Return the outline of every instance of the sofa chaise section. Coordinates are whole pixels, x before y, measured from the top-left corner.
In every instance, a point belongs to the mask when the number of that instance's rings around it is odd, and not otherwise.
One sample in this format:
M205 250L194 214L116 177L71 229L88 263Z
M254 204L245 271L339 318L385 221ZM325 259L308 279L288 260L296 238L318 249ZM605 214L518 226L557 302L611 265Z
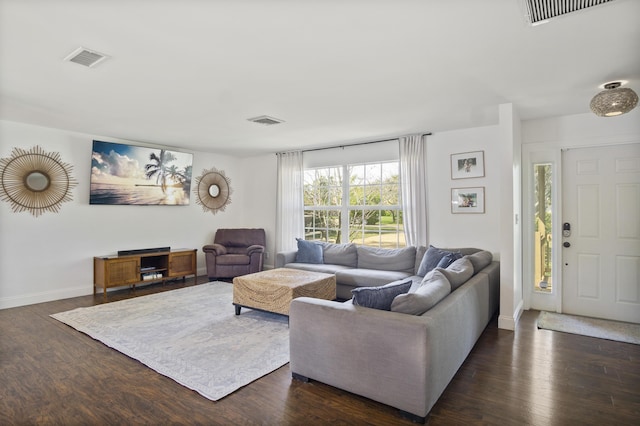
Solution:
M293 299L290 308L290 343L291 351L290 368L294 377L304 380L313 379L397 408L414 420L424 422L427 415L470 352L497 309L499 297L499 262L493 261L432 308L420 316L373 309L354 305L349 301L345 303L308 298Z

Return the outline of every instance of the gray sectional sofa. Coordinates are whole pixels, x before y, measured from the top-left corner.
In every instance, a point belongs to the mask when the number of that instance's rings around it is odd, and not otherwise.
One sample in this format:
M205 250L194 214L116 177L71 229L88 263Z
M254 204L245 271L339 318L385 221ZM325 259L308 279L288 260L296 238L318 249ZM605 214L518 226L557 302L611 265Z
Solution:
M423 424L429 412L462 364L498 308L499 300L499 262L493 260L490 253L477 249L448 249L464 255L446 268L435 268L423 276L417 274L424 264L427 247L394 250L390 256L408 257L402 265L386 272L376 268L386 263L382 259L366 268L340 266L332 270L324 263L309 264L283 261L296 259L291 254L281 253L280 266L335 273L344 298L346 289L363 287L360 283L382 283L363 290L385 292L389 289L402 288L403 293L394 297L391 305L377 309L356 304L356 298L343 303L305 297L294 299L290 307L290 366L293 377L305 381L312 379L371 399L399 409L403 415ZM384 283L385 276L395 276L395 281L389 284ZM413 271L407 271L408 259L414 259ZM383 255L382 250L374 250L373 257ZM363 251L360 247L356 247L357 255ZM339 247L327 247L337 251ZM411 286L407 294L407 285Z
M351 290L359 287L378 286L417 275L421 260L427 249L423 247L409 247L397 249L383 249L351 244L316 243L323 250L320 256L310 262L300 261L297 250L277 253L275 267L283 267L335 274L337 285L337 298L344 300L351 299Z

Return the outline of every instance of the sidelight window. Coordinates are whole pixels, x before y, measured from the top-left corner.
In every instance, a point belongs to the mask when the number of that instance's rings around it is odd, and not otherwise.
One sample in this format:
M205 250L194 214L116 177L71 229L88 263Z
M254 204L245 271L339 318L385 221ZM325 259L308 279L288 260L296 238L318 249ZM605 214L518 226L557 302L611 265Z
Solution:
M534 236L533 240L534 248L534 291L551 293L552 289L552 207L552 168L551 164L534 164L533 170L534 174Z

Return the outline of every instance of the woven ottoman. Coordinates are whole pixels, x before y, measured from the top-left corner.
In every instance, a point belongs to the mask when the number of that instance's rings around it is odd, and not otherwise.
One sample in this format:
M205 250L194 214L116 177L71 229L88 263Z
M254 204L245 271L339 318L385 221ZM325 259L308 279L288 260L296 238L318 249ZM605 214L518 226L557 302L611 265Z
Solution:
M280 314L288 316L290 301L298 297L310 297L331 300L336 299L336 282L335 275L287 268L279 268L236 277L233 280L233 303L235 307L235 314L239 315L242 307L261 310Z

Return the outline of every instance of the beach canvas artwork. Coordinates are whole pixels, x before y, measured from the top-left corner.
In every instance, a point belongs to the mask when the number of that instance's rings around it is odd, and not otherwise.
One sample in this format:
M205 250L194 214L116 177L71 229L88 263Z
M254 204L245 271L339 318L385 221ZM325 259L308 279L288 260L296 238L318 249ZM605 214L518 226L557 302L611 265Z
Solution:
M176 151L170 148L150 147L99 141L93 141L91 167L90 204L145 205L188 205L192 175L193 154Z

